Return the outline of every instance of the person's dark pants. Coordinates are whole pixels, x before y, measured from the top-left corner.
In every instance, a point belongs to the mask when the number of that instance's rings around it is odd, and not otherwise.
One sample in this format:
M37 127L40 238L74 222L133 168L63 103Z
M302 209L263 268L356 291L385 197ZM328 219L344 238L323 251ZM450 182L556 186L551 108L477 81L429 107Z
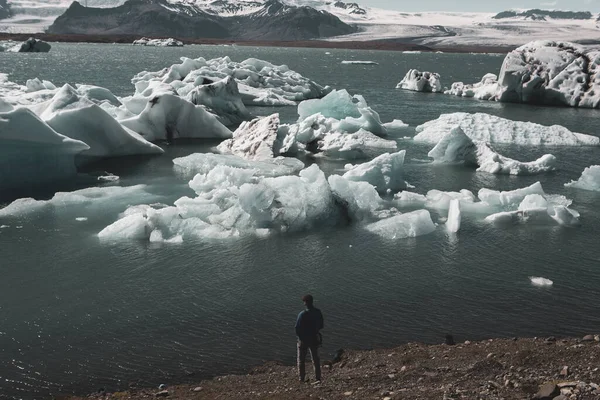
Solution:
M301 381L305 381L305 361L308 351L310 351L315 373L315 377L317 381L321 381L321 367L320 360L318 352L318 345L316 344L309 343L298 341L297 361L299 377Z

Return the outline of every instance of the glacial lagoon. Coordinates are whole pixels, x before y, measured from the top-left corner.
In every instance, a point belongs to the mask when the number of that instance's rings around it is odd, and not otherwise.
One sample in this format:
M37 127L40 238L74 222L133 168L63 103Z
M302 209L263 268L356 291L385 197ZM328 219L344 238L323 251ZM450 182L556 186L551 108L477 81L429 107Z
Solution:
M45 209L19 217L0 217L0 364L0 394L13 398L37 398L50 395L124 389L131 383L146 386L194 380L223 373L240 372L270 359L292 364L295 356L294 320L303 294L311 292L325 315L324 354L332 353L339 348L368 348L392 346L410 341L439 342L450 332L458 341L492 337L579 335L597 330L600 275L600 194L563 186L579 177L584 168L600 162L600 147L537 148L508 145L494 147L508 157L530 161L550 152L558 158L558 171L536 176L490 175L462 165L434 166L426 155L432 146L397 137L398 148L407 150L403 177L421 194L433 189L448 191L489 189L514 190L540 181L546 193L565 195L581 215L581 227L520 224L500 228L466 213L456 235L440 227L432 234L393 241L351 225L338 225L291 233L215 241L185 241L181 243L150 243L138 240L102 241L96 236L132 203L161 203L169 205L182 196L190 196L189 177L174 168L172 159L210 150L220 142L183 140L163 147L165 155L105 160L86 168L91 177L105 171L120 176L119 186L146 185L111 200ZM211 58L228 55L237 62L252 57L286 65L318 83L364 96L385 123L397 118L415 127L449 112L483 112L514 120L563 125L572 131L600 136L598 110L504 104L394 89L410 68L439 72L445 87L456 81L477 82L487 72L499 72L502 55L451 54L406 54L394 52L216 46L188 46L181 48L152 48L123 45L55 44L47 54L5 54L0 57L0 71L19 84L37 76L57 85L83 83L109 88L117 97L133 94L132 76L143 70L156 71L175 63L183 56ZM25 195L47 200L56 190L70 191L99 184L83 175L73 184L57 188L43 188ZM251 107L254 116L279 112L283 123L297 121L297 107ZM343 172L345 162L317 158L315 162L327 175ZM553 280L552 287L536 287L529 282L532 275ZM442 225L448 212L430 209L433 221ZM341 64L345 60L371 60L378 65ZM1 193L3 206L16 198L12 193Z

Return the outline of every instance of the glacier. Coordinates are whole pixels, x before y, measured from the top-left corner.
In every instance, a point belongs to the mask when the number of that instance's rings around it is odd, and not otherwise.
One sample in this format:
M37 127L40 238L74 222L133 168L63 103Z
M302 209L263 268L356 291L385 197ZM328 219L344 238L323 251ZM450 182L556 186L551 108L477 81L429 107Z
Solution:
M571 181L570 183L566 183L565 186L575 188L592 191L600 191L600 165L595 165L585 168L580 178L576 181Z
M541 145L552 146L600 146L600 138L585 134L572 132L566 128L558 125L546 126L530 122L514 121L483 113L472 113L457 112L459 113L442 114L438 119L430 121L416 127L417 134L413 139L418 142L436 144L458 125L471 140L493 144L513 144L525 146L537 146Z

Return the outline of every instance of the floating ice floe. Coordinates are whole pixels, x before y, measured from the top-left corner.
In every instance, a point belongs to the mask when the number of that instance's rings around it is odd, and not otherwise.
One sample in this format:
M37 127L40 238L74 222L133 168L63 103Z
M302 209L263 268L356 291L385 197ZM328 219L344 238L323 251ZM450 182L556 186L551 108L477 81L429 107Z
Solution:
M498 90L498 78L496 74L488 73L482 77L480 82L473 84L466 84L462 82L454 82L449 90L444 91L444 94L452 95L460 97L473 97L482 100L495 100L495 97Z
M405 76L402 81L398 84L396 88L420 92L430 92L437 93L442 92L443 89L439 73L423 72L411 68Z
M56 132L28 109L22 108L7 112L0 112L0 190L32 185L45 184L72 178L76 175L75 156L83 151L87 151L90 147L82 141L71 139Z
M600 191L600 165L596 165L585 168L581 176L577 181L573 181L564 185L567 187L577 188L585 190L594 191Z
M342 176L351 181L362 182L366 182L375 187L380 193L393 192L406 188L407 184L404 180L403 176L404 162L406 151L402 150L396 153L385 153L368 162L357 165L351 165L347 166L347 172Z
M379 65L378 63L373 61L359 60L345 60L341 62L341 64L350 65Z
M541 183L537 182L530 186L510 191L500 191L484 188L480 189L476 197L471 191L463 189L459 192L446 192L438 190L430 190L426 195L405 191L399 193L394 196L394 202L399 208L410 207L422 207L439 210L448 210L458 202L460 214L470 214L483 216L487 222L502 225L528 222L549 225L578 226L580 216L578 212L570 208L572 201L561 195L552 195L544 193ZM453 221L456 210L452 210L454 215L449 215L448 222Z
M415 141L434 144L438 143L458 125L471 140L493 144L513 144L527 146L549 145L570 146L600 146L600 138L594 136L572 132L560 125L545 126L529 122L514 121L483 113L472 114L459 112L460 113L443 114L436 120L429 121L416 128L417 135L413 137Z
M327 87L323 87L292 70L285 65L277 66L265 61L252 58L239 62L234 62L228 57L217 58L209 60L203 58L191 59L183 57L181 64L175 64L160 71L152 72L143 71L136 75L132 80L136 87L136 94L140 94L153 85L168 84L178 93L182 92L187 94L196 86L204 84L208 81L215 82L231 76L236 80L242 99L245 105L268 106L293 105L297 102L312 98L322 97L331 90Z
M158 196L152 194L147 191L146 185L137 185L128 187L113 186L92 187L71 192L58 192L49 200L38 200L31 198L27 198L17 199L4 208L0 209L0 217L19 217L51 207L60 211L69 212L83 208L96 208L106 212L108 207L112 207L116 208L138 203L149 202L147 201L156 200ZM96 212L99 210L93 210L92 212Z
M553 286L553 281L546 278L540 277L535 277L531 276L533 277L529 277L531 284L535 286L544 287L548 287Z
M286 157L277 157L269 160L257 161L252 161L233 155L228 155L205 153L196 153L189 156L174 159L173 162L180 171L187 175L206 174L215 167L220 165L243 169L255 170L258 176L272 177L296 174L304 168L304 163L297 159Z
M180 47L184 46L184 43L175 39L171 38L165 39L151 39L144 37L134 41L132 45L152 46L163 47Z
M429 211L425 210L419 210L412 212L398 215L367 225L365 229L370 232L389 239L398 239L421 236L429 234L435 231L435 226L431 218Z
M496 174L525 175L532 175L556 170L556 159L553 155L547 154L532 162L522 162L505 157L495 152L485 142L476 142L471 140L458 125L450 131L450 133L443 137L428 154L437 163L450 163L463 162L468 165L474 165L478 167L477 171L481 171Z
M249 122L243 122L233 134L232 138L222 142L217 148L222 154L234 154L249 160L266 160L271 159L287 151L283 149L284 145L281 138L278 133L280 124L279 114L275 114L264 118L257 118Z

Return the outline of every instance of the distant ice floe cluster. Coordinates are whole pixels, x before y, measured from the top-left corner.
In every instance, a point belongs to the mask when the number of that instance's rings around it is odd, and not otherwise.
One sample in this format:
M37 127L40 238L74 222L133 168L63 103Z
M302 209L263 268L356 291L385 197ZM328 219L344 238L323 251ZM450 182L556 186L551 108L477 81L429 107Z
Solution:
M152 39L144 37L143 38L136 40L131 44L135 45L142 46L167 47L183 47L184 43L175 39L171 38L163 39Z
M0 218L12 218L49 208L68 214L71 204L89 208L118 207L120 217L97 235L104 240L147 240L151 242L178 243L188 240L220 240L249 235L263 237L275 234L349 223L390 240L433 234L441 224L451 235L460 231L465 214L494 226L525 224L578 226L580 216L565 196L545 193L540 183L507 192L483 188L476 195L468 190L445 192L433 189L422 195L405 178L406 150L398 150L399 138L404 137L407 125L398 119L385 124L362 96L323 87L284 66L276 66L263 60L249 59L237 64L226 57L211 60L182 58L182 62L155 72L142 71L133 78L134 95L120 99L104 88L87 85L65 85L59 88L47 81L32 79L23 86L10 82L5 75L0 75L0 184L7 187L68 178L77 174L76 164L106 157L162 153L163 149L153 142L182 138L221 139L215 154L194 154L173 160L175 170L187 181L192 193L166 205L143 185L130 187L110 186L57 194L50 200L20 199L0 210ZM502 144L525 146L599 146L600 139L560 127L513 121L485 114L452 113L417 127L413 141L430 147L431 164L458 164L492 174L531 175L555 171L557 159L549 153L533 161L518 161L499 154L494 148ZM247 105L297 105L298 121L283 124L278 113L256 118L250 115ZM439 75L411 71L404 82L420 90L440 91ZM597 165L585 170L580 180L567 186L597 190L600 186ZM346 165L328 176L312 161L324 157L343 161ZM97 179L114 183L119 177L108 174ZM82 223L85 217L78 213L69 218ZM240 125L233 133L227 126Z
M23 42L20 43L12 41L0 41L0 52L25 53L38 52L49 52L52 46L46 42L32 37Z
M582 46L573 43L556 41L532 41L510 52L506 57L498 75L492 73L484 75L479 83L467 84L455 81L444 93L450 95L502 102L556 105L587 108L600 108L600 50L589 50ZM433 74L411 70L397 87L417 91L429 91L424 76Z

